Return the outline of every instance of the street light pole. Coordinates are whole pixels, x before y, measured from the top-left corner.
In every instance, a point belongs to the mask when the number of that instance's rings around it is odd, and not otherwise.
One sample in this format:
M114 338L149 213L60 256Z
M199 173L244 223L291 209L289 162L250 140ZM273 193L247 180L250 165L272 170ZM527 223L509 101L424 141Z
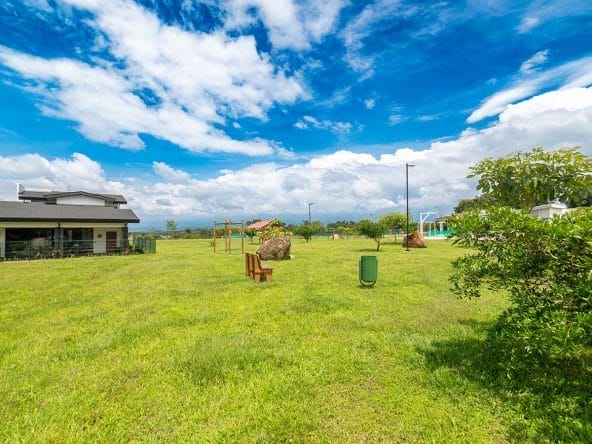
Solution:
M315 202L312 202L308 203L308 213L309 213L308 217L309 227L311 224L311 207L314 203Z
M409 189L408 172L410 167L414 167L416 165L406 163L406 251L409 251L409 239L410 241L409 234Z

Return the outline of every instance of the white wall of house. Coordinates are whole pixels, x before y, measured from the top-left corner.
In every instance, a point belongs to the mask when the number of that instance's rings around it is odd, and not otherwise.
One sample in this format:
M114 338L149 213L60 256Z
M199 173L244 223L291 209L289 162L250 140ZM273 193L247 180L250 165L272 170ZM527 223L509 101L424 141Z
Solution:
M0 228L0 258L4 258L5 256L5 228L1 227Z
M93 253L97 254L101 254L106 253L107 249L106 238L107 237L106 233L109 231L115 231L117 234L117 246L122 239L122 228L116 227L110 226L112 227L104 227L94 228L93 249Z
M69 196L57 198L56 201L57 204L70 205L88 205L101 206L105 206L105 201L102 199L81 195L75 196Z
M106 253L106 234L107 228L95 228L93 236L94 236L93 241L94 239L93 246L93 253L97 254L101 254Z
M533 216L539 219L549 219L555 216L560 216L565 214L568 210L565 204L546 204L542 205L533 207L530 213Z

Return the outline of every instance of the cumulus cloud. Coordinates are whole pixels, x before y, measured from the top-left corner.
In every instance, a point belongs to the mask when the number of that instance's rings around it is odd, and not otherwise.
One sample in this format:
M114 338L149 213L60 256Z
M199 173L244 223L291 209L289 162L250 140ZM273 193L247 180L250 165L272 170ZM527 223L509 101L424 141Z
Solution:
M420 151L405 147L379 156L343 150L290 164L261 163L237 170L222 170L213 178L201 179L163 162L155 162L152 167L159 179L150 182L127 178L109 178L98 163L81 154L74 154L71 159L48 159L36 154L0 158L0 199L15 199L15 183L22 183L31 189L81 189L99 192L113 192L125 195L130 205L140 216L185 217L206 220L224 217L248 217L268 214L282 216L306 211L307 202L315 201L316 214L324 218L356 213L360 217L404 208L405 162L417 164L410 178L410 203L414 212L437 209L446 212L461 199L475 195L474 183L466 179L469 167L485 157L497 157L518 150L528 150L535 146L543 146L548 149L581 145L585 153L592 156L592 88L567 88L546 93L507 107L500 115L496 123L482 130L467 129L455 140L433 142Z
M364 104L367 110L368 108L369 110L374 108L376 103L374 99L370 98L364 101Z
M171 182L184 183L191 181L191 176L186 172L179 169L175 169L171 167L165 163L161 162L153 162L153 168L156 173L161 177L166 180Z
M80 153L74 153L70 159L58 158L49 160L38 154L31 153L17 156L0 156L0 200L16 200L15 183L25 183L27 188L43 190L82 190L92 192L120 193L125 188L122 182L107 179L103 169L99 163Z
M534 70L535 65L545 62L547 55L544 51L532 57L522 64L521 73L517 79L510 86L497 92L483 101L479 108L473 111L467 119L467 123L474 123L489 117L502 113L508 105L532 96L545 89L560 84L563 88L584 87L592 84L592 57L586 57L562 64L549 70L539 72Z
M260 155L273 153L278 147L276 143L258 138L246 140L231 139L223 130L227 118L246 117L265 119L268 110L277 103L290 104L305 96L304 88L297 79L274 67L266 56L259 54L253 36L231 38L220 32L209 34L188 31L161 23L156 16L135 3L118 0L90 1L62 0L71 6L92 12L93 18L86 21L100 36L114 61L96 56L94 65L67 59L46 59L17 52L0 46L0 63L35 83L32 89L41 98L40 109L48 115L77 122L80 132L91 140L129 149L140 149L145 147L140 134L148 134L171 142L192 151L215 151Z
M226 0L221 3L227 12L225 26L229 29L240 29L252 25L257 19L261 20L267 29L269 38L275 48L282 49L288 48L298 50L309 49L312 43L318 42L333 29L340 12L347 2L343 0L306 0L302 1L286 0Z

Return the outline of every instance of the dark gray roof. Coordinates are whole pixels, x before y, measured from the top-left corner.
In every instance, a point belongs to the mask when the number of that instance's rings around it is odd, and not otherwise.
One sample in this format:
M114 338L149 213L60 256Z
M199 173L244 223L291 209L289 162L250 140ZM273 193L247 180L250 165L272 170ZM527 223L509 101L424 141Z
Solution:
M132 210L103 206L75 205L53 205L31 202L29 203L4 201L0 203L0 221L45 221L68 222L74 221L79 222L120 222L139 223L139 219Z
M99 198L111 201L118 204L126 204L127 202L125 198L121 195L97 193L93 193L82 191L69 192L61 191L42 191L24 190L18 193L19 199L24 200L43 201L54 200L59 197L82 195Z

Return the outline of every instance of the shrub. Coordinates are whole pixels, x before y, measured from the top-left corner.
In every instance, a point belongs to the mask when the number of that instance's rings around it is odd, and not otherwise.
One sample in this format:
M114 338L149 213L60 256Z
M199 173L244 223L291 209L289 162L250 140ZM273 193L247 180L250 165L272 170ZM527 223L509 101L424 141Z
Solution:
M473 211L451 217L448 222L455 232L456 243L477 250L454 261L451 279L453 291L462 297L480 297L482 284L487 284L491 289L508 291L511 305L500 317L489 335L489 340L499 353L499 364L510 378L527 377L537 370L577 365L590 357L592 341L592 208L574 210L563 217L556 217L548 221L536 219L528 214L505 208L492 208L485 214Z

